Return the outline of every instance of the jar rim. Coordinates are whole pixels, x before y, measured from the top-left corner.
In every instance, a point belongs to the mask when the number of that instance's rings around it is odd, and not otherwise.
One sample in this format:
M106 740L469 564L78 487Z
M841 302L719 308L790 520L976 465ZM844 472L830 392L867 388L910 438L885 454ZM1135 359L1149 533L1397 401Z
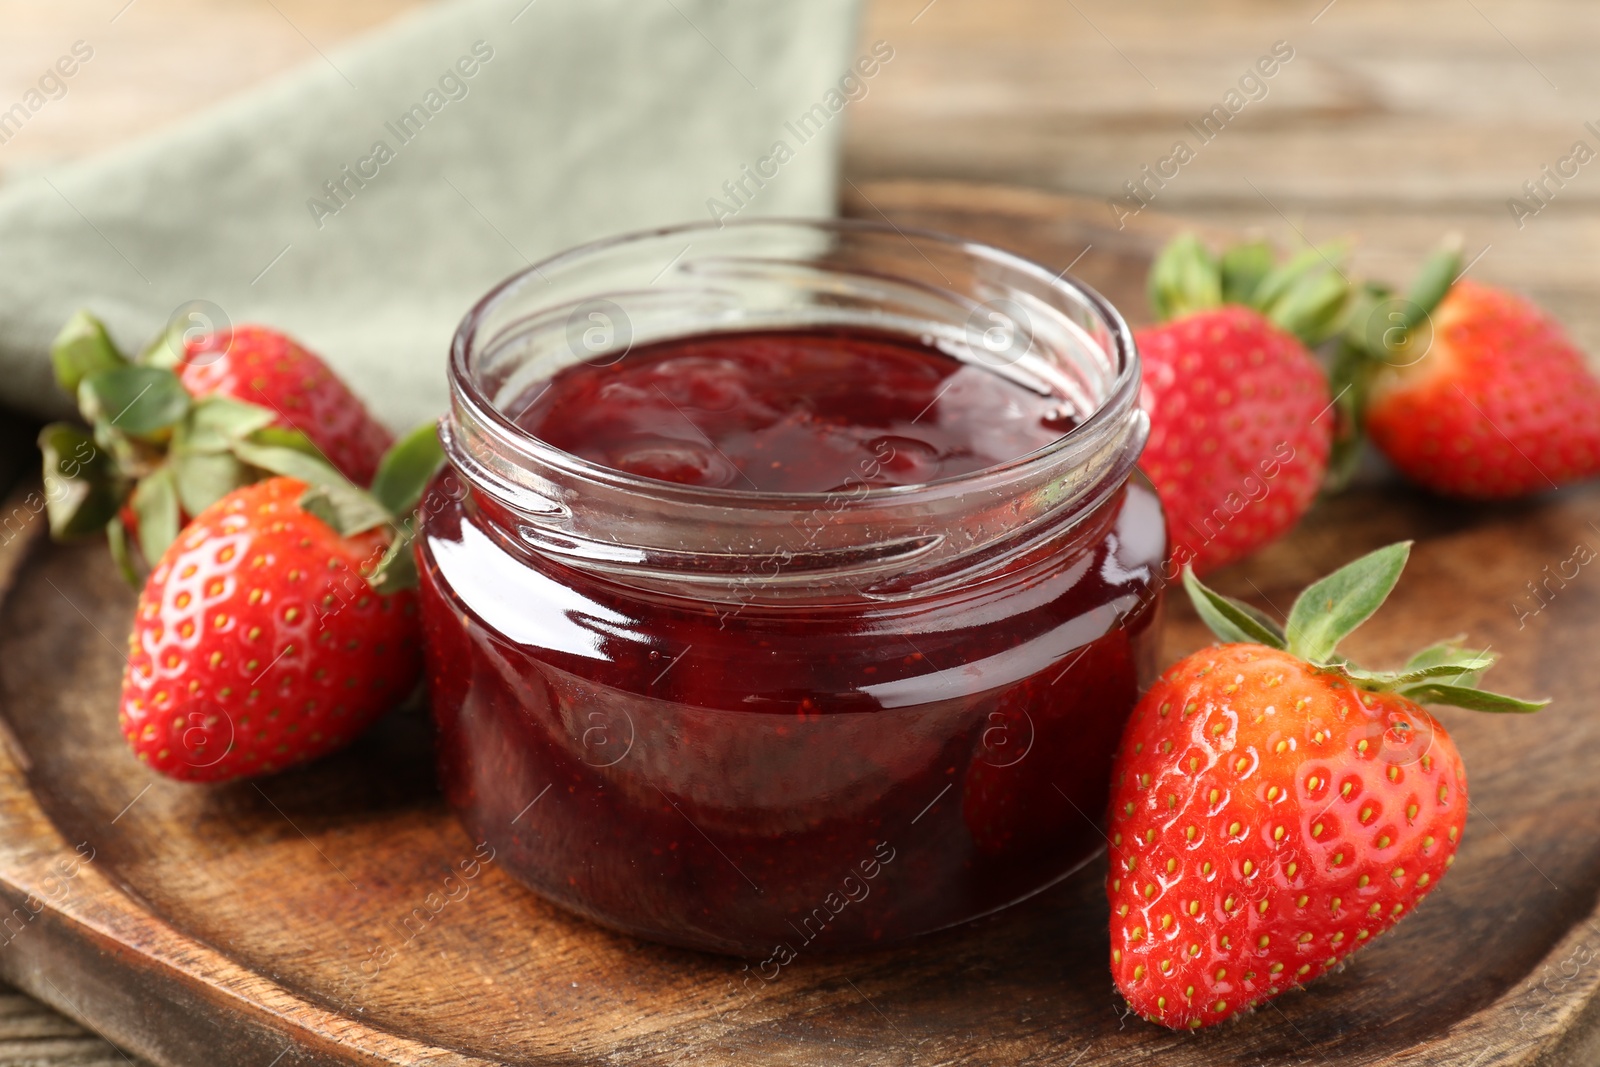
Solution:
M476 379L471 362L480 327L498 307L530 281L605 252L654 239L738 230L781 228L848 234L898 235L916 247L914 237L1030 278L1051 290L1083 302L1102 323L1114 349L1106 354L1115 362L1116 374L1092 411L1060 436L1030 452L972 471L922 482L888 486L864 486L852 494L857 505L901 504L924 493L941 494L955 488L1048 465L1062 453L1081 448L1085 440L1102 436L1136 404L1140 383L1140 361L1131 329L1115 306L1092 287L1063 271L1053 276L1041 266L1017 254L983 243L927 229L866 220L829 218L764 217L749 219L686 223L627 232L581 244L534 263L499 282L468 311L452 337L450 365L451 388L457 404L464 404L473 422L530 459L584 479L680 502L717 506L806 505L838 497L838 490L794 492L674 483L622 471L570 453L533 436L505 414Z

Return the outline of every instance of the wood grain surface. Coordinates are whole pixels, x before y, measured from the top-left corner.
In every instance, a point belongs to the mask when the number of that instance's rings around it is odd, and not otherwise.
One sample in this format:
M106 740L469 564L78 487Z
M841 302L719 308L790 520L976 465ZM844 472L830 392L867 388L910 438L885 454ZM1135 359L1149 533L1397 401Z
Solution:
M154 778L125 754L111 713L132 600L98 546L36 546L20 568L21 536L9 548L11 586L0 607L0 708L11 733L10 758L0 758L0 894L10 907L46 904L0 951L0 973L157 1063L429 1063L1120 1064L1152 1058L1189 1065L1306 1063L1491 1065L1576 1062L1600 974L1600 836L1594 835L1600 785L1589 767L1600 729L1590 705L1600 680L1600 582L1574 579L1531 618L1514 610L1525 585L1584 543L1600 543L1600 489L1571 491L1518 507L1462 508L1382 486L1325 503L1295 536L1221 577L1223 586L1268 608L1348 556L1404 536L1419 540L1413 565L1391 605L1350 644L1353 655L1376 664L1395 661L1420 638L1467 630L1504 654L1499 684L1556 698L1538 722L1464 714L1448 716L1470 770L1472 809L1459 863L1418 912L1339 973L1216 1032L1178 1036L1126 1017L1107 979L1103 863L1001 915L888 952L796 960L775 983L746 987L740 961L663 948L609 933L541 902L486 862L463 898L430 914L443 875L475 850L445 809L432 781L426 724L419 713L397 713L346 754L261 782L201 790ZM1059 269L1094 242L1105 254L1080 260L1085 277L1132 311L1139 308L1143 259L1168 224L1153 215L1113 237L1095 205L1016 190L896 183L861 186L849 209L998 242ZM1204 643L1204 633L1179 609L1166 646L1169 658Z
M896 56L847 114L845 175L852 180L921 177L1021 184L1107 200L1169 152L1188 122L1207 112L1276 41L1288 41L1296 56L1154 200L1159 209L1236 228L1260 227L1283 239L1355 237L1360 268L1403 275L1445 231L1461 230L1472 254L1491 248L1474 272L1523 286L1560 313L1591 348L1600 348L1600 317L1589 306L1600 268L1600 168L1586 166L1519 230L1505 204L1581 138L1600 148L1583 124L1600 118L1600 8L1586 0L1157 0L1130 5L1098 0L865 0L861 41L888 40ZM352 35L420 5L418 0L116 0L0 0L0 101L13 102L78 38L92 42L97 56L0 154L0 179L121 144L337 47Z
M1591 349L1600 349L1600 173L1589 167L1519 230L1504 202L1563 154L1600 110L1593 57L1600 11L1584 0L1334 0L1158 0L1131 6L1100 0L867 0L862 40L892 40L897 58L848 117L845 178L863 186L870 179L922 176L999 181L1079 193L1102 204L1164 154L1188 122L1213 105L1273 40L1290 40L1297 54L1257 101L1158 194L1156 208L1226 228L1260 228L1284 240L1360 237L1356 260L1363 268L1403 277L1444 230L1463 230L1470 255L1487 249L1473 273L1527 290L1556 311ZM0 147L0 181L121 144L264 80L414 6L421 0L58 0L0 0L0 104L14 102L75 39L93 41L97 59L22 134ZM123 1063L124 1057L49 1011L17 997L0 1013L0 1064ZM1600 1049L1585 1057L1550 1062L1600 1062Z

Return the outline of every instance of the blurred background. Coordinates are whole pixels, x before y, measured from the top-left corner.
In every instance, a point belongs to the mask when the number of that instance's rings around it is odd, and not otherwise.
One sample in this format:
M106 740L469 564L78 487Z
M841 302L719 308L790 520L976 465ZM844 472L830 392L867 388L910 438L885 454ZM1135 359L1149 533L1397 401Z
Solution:
M1599 5L1574 0L1143 0L865 0L858 51L882 38L896 56L847 113L841 188L846 198L887 179L949 179L1020 186L1086 198L1112 223L1131 183L1141 183L1148 208L1219 228L1258 229L1288 246L1339 237L1354 240L1357 270L1402 281L1445 232L1460 232L1474 275L1529 293L1558 316L1589 350L1600 349L1600 317L1594 299L1600 272L1600 161L1575 150L1578 141L1600 152ZM0 105L20 99L73 39L93 34L95 54L62 96L0 147L0 185L38 168L92 155L179 120L301 64L427 0L0 0ZM120 1064L131 1060L27 997L0 995L0 1064ZM1207 142L1192 128L1232 91L1245 102ZM1181 138L1196 151L1170 178L1146 180ZM1293 51L1269 79L1252 75L1274 48Z
M1150 0L1132 5L1096 0L865 0L861 40L889 40L897 57L846 114L844 173L851 180L933 176L1018 184L1103 199L1120 195L1182 137L1198 142L1184 127L1213 108L1275 41L1288 41L1295 55L1219 136L1158 191L1151 208L1226 226L1256 226L1285 241L1356 236L1358 269L1401 277L1445 230L1461 230L1470 256L1493 245L1474 271L1533 293L1592 346L1600 337L1581 314L1600 262L1595 206L1600 200L1600 167L1584 167L1518 228L1506 203L1513 196L1538 209L1523 189L1584 139L1600 149L1584 122L1600 120L1600 72L1591 59L1600 30L1600 7L1575 0L1332 0ZM38 165L81 157L157 129L326 51L426 0L135 0L109 26L105 21L129 0L0 1L0 100L16 100L60 53L62 43L93 29L97 53L67 94L0 151L0 180Z

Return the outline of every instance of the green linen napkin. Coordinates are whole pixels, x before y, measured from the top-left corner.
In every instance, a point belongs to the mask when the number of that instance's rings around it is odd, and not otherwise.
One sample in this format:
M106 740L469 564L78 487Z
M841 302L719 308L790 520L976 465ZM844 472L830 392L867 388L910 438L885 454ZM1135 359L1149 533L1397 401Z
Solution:
M397 429L440 414L445 404L445 356L453 328L475 300L501 278L567 246L613 233L728 214L819 215L833 211L842 105L836 87L852 71L856 0L454 0L422 9L345 48L167 131L91 160L18 178L0 188L0 403L45 416L71 415L73 407L51 381L47 345L72 311L85 305L105 319L120 345L134 352L173 316L273 324L325 356L382 418ZM730 200L747 168L768 157L779 139L794 149L776 177ZM809 115L803 145L784 125Z

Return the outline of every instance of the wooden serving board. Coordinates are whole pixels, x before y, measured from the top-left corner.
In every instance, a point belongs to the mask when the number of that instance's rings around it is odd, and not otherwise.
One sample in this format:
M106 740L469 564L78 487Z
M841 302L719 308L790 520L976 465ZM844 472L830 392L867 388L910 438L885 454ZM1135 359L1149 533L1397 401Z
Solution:
M6 724L0 791L0 975L158 1064L875 1064L1454 1064L1460 1067L1597 1062L1600 973L1600 779L1594 762L1600 735L1600 574L1552 579L1536 614L1526 585L1567 570L1578 546L1600 546L1600 490L1590 488L1496 509L1448 505L1394 488L1373 488L1322 504L1294 537L1218 578L1227 590L1281 608L1306 581L1359 553L1404 536L1418 540L1413 563L1391 603L1351 644L1355 656L1382 665L1421 641L1467 631L1505 656L1495 678L1506 689L1556 698L1535 721L1446 712L1470 768L1471 812L1458 864L1417 913L1338 973L1211 1033L1171 1034L1127 1015L1109 980L1102 862L1014 910L895 950L833 958L798 958L775 982L742 983L741 961L660 947L610 933L541 902L481 856L444 807L432 778L427 722L420 711L399 712L345 754L266 781L198 789L155 778L127 755L113 720L132 600L100 546L52 547L18 495L0 535L0 708ZM1119 233L1102 205L1010 190L891 182L849 191L850 212L992 241L1057 269L1068 266L1138 317L1145 264L1172 224L1147 218ZM1167 652L1173 658L1206 640L1187 610L1174 603Z

